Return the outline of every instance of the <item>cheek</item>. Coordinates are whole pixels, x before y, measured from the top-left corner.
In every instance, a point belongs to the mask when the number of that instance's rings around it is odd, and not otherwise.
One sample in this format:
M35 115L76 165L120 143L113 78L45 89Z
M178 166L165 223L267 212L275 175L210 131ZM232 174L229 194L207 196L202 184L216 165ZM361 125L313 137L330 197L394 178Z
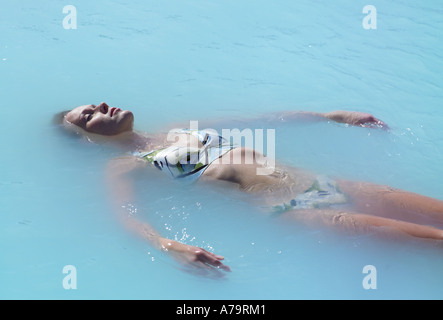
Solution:
M101 119L97 118L99 119L94 119L87 123L86 126L86 130L93 133L102 134L108 134L112 133L111 130L112 129L110 125L105 121L102 120L104 119Z
M132 128L133 117L131 113L130 116L126 116L118 119L116 118L112 120L104 117L99 116L95 118L88 122L86 126L86 130L92 133L95 133L103 135L113 135L118 134L124 131L131 130Z

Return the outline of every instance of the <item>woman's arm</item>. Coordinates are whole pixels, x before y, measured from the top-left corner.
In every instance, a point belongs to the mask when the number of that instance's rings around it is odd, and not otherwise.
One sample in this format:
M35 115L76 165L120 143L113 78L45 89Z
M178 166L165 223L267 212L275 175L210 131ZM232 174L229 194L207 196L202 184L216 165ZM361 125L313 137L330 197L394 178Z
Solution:
M304 111L279 111L262 114L263 115L248 117L224 118L208 120L200 120L196 123L193 124L199 127L194 129L200 129L211 128L217 130L223 128L243 128L252 127L257 124L261 126L265 124L273 126L277 126L282 123L312 122L327 121L333 121L339 123L344 123L350 125L371 128L378 128L388 130L389 128L385 123L368 113L352 111L336 111L323 113ZM190 128L190 122L187 123L177 123L165 129L178 128Z
M113 207L119 218L126 228L143 239L149 242L149 244L155 248L166 252L178 260L188 265L206 268L214 267L222 269L230 272L230 268L221 262L224 258L209 252L201 248L188 245L162 237L151 225L138 219L138 217L134 214L136 209L133 205L135 192L133 188L134 184L131 175L135 170L146 166L145 161L132 157L112 159L107 167L106 173L107 183L109 189Z
M389 129L389 127L382 121L376 118L372 115L368 113L359 112L351 111L332 111L334 112L322 113L320 115L330 120L341 123L344 123L356 126L369 127L376 127L384 129Z
M272 113L268 116L268 121L277 122L277 121L282 122L309 121L316 121L329 120L340 123L343 123L355 126L368 127L377 128L388 129L388 126L382 121L376 118L372 115L368 113L359 112L353 111L342 111L340 110L331 112L323 113L299 111L284 111Z

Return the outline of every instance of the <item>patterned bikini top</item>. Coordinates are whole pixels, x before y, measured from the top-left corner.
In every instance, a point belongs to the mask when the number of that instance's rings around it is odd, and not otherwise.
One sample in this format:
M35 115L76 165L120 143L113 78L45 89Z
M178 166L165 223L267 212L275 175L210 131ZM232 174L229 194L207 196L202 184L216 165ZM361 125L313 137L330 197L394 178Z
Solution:
M224 138L213 131L207 130L197 130L181 129L170 132L177 135L182 134L188 134L197 137L202 146L175 146L175 145L146 152L138 152L133 154L147 161L160 170L168 174L175 179L187 178L193 181L197 180L208 166L214 161L236 147Z

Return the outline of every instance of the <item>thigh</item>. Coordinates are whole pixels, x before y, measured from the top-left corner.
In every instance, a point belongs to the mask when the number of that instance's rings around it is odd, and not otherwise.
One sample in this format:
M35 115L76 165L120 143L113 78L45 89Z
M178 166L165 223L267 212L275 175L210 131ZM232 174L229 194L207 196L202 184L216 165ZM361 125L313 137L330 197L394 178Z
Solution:
M356 211L368 214L390 218L404 220L416 223L433 223L439 225L443 225L443 201L418 194L398 189L383 185L379 185L365 182L359 182L341 180L337 181L340 188L350 199Z
M311 210L295 210L287 212L286 217L291 218L309 225L322 225L338 229L355 234L363 234L371 231L382 230L387 233L400 233L419 238L438 240L443 240L443 230L436 228L408 222L365 214L351 212L338 210L322 210L315 209Z

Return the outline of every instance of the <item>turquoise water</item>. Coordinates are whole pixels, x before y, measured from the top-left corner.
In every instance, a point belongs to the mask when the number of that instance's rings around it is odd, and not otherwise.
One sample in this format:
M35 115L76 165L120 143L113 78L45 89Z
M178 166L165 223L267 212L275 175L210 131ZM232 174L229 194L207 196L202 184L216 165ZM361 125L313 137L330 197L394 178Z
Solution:
M208 189L198 184L190 190L176 189L161 193L142 181L138 183L138 214L151 222L162 234L224 255L233 272L221 279L191 274L180 269L176 263L126 232L113 218L103 180L103 165L117 153L104 147L80 143L59 135L49 122L54 113L79 105L105 101L111 105L134 110L137 129L149 131L177 121L258 115L269 111L286 110L328 111L341 109L371 112L392 126L389 133L325 123L276 127L276 154L281 161L325 173L390 185L442 199L443 158L442 101L443 4L439 1L341 1L327 3L319 1L145 1L26 1L3 3L0 12L0 98L2 144L0 179L0 297L34 299L303 299L439 299L443 298L443 246L409 240L385 241L374 236L338 235L328 230L308 228L268 217L249 204L233 190ZM367 30L362 27L363 7L368 4L377 7L377 30ZM374 265L377 270L377 290L367 290L362 287L364 265ZM63 29L63 7L70 4L77 8L77 29ZM71 264L77 269L77 289L65 290L63 268Z

